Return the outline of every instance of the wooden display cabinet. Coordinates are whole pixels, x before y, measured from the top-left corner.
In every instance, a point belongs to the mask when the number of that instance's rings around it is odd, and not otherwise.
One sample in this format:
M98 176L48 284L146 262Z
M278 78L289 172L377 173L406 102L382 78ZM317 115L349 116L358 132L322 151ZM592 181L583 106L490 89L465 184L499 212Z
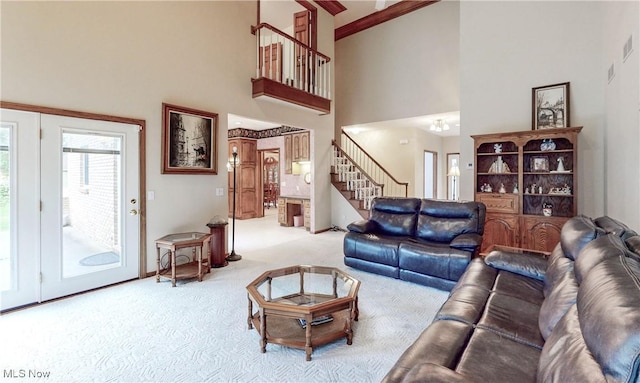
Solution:
M565 221L577 214L577 208L578 134L583 127L564 128L478 135L471 136L474 140L475 174L474 180L475 200L484 203L487 208L484 238L481 252L485 251L492 245L500 245L525 248L541 251L551 251L559 241L561 228Z

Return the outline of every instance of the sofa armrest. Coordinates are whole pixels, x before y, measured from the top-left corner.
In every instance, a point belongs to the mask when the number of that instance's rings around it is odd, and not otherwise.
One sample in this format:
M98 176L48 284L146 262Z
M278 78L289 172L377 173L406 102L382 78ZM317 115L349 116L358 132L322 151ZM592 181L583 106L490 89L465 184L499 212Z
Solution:
M450 242L449 246L461 250L466 250L474 253L476 249L479 248L482 243L482 236L478 234L472 233L464 233L466 234L461 234L457 236Z
M402 381L404 383L423 382L438 383L470 383L472 380L446 367L437 364L429 363L423 363L413 367L407 374Z
M540 252L515 249L515 251L503 250L492 250L484 259L485 263L489 266L539 280L544 281L544 278L547 266L547 254Z
M352 232L361 233L363 234L370 233L377 231L378 225L375 221L369 220L361 220L352 223L347 226L347 229Z

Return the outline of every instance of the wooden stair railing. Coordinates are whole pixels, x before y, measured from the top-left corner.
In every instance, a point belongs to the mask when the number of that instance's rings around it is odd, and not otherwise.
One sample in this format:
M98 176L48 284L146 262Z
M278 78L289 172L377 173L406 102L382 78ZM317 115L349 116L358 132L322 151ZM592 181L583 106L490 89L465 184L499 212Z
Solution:
M384 185L375 182L340 148L333 139L333 152L331 168L331 179L332 183L351 204L364 218L368 218L372 200L376 197L383 195Z
M364 218L368 218L371 203L376 196L408 197L408 183L398 181L359 145L343 131L340 145L332 139L333 150L331 176L332 183Z
M365 174L375 182L384 186L384 196L397 197L408 197L408 183L399 181L392 175L344 131L342 132L340 147Z

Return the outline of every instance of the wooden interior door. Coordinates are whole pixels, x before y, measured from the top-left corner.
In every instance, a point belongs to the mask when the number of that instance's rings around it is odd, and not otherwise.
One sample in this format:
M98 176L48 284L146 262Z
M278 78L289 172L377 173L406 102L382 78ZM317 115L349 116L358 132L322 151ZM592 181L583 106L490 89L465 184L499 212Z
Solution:
M308 46L310 46L311 39L310 32L310 12L307 10L294 13L294 38L299 41ZM295 47L295 52L296 64L295 73L296 83L303 88L308 78L307 74L308 70L308 57L310 53L307 48L296 44Z
M283 56L282 43L275 43L262 47L260 50L261 59L263 67L263 71L262 72L264 76L272 80L282 82L282 77L283 65L282 58Z

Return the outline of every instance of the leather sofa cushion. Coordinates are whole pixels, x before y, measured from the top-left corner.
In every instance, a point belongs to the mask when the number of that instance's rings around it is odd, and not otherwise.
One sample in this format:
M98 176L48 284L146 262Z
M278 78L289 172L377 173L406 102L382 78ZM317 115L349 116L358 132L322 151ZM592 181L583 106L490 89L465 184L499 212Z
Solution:
M547 339L555 327L557 323L566 313L572 305L576 302L578 290L578 284L573 269L573 264L569 263L570 267L564 268L564 274L558 276L554 284L554 288L550 290L541 306L539 316L539 327L543 338Z
M568 258L566 258L559 243L552 252L549 258L547 268L545 272L544 287L543 291L545 297L548 297L570 267L573 268L574 262Z
M378 197L373 200L370 212L370 221L376 222L376 229L379 233L384 235L405 236L411 237L415 235L415 229L418 216L418 212L421 203L421 199L409 198Z
M415 365L423 363L432 363L440 365L450 369L454 369L457 362L463 351L473 329L471 325L456 321L441 320L434 322L426 328L411 346L405 350L394 366L382 381L386 383L397 382L402 382L404 377Z
M594 223L601 228L607 233L615 235L624 239L637 235L637 233L633 230L623 223L615 219L608 216L602 216L594 219Z
M458 281L452 292L464 286L471 285L485 289L489 291L493 289L498 272L497 270L491 267L487 266L485 262L480 258L474 258L467 267L465 272Z
M542 291L543 289L543 282L530 278L526 278L510 272L504 271L499 271L494 284L493 291L506 295L512 296L521 300L535 304L539 306L541 305L544 298Z
M580 320L580 326L586 346L602 369L608 381L633 382L640 381L640 263L622 254L616 257L605 259L593 267L583 279L578 292L577 309Z
M640 260L640 235L637 235L626 239L625 243L627 248L636 255L631 255L634 257Z
M541 306L511 296L498 293L492 293L487 302L484 313L477 326L479 328L490 330L504 337L523 344L541 349L544 343L538 324L538 314Z
M574 304L558 323L544 345L540 357L537 374L537 383L563 383L567 382L602 383L606 381L601 369L587 348L580 330L580 323L575 305Z
M343 249L345 256L396 267L398 266L398 247L401 239L392 237L373 234L359 234L347 232L343 240Z
M468 377L460 374L454 371L439 365L431 363L422 363L413 367L403 379L401 383L423 383L428 381L430 383L472 383L476 381Z
M472 285L464 285L451 292L450 296L441 307L435 317L434 321L446 319L454 320L470 324L476 324L479 320L484 310L485 305L490 295L490 291L484 288Z
M598 238L594 240L585 246L582 251L587 255L583 256L579 256L575 263L575 273L577 278L578 284L581 284L586 275L599 263L606 259L621 256L634 256L628 250L623 240L619 237L613 234L609 234Z
M561 230L561 236L560 243L565 256L572 260L576 259L580 251L587 243L605 233L601 228L598 228L590 218L583 215L578 215L568 220L563 226Z
M470 261L471 255L469 252L450 248L448 244L420 242L416 241L405 241L400 243L398 253L399 263L399 267L404 270L408 270L449 280L457 281L464 272Z
M457 235L468 233L483 234L485 215L485 205L474 202L469 202L451 203L451 201L443 201L423 199L420 207L416 233L416 237L425 240L446 243L450 243Z
M533 278L538 280L543 281L547 265L547 258L528 253L519 254L503 250L492 250L484 259L488 265L498 269L509 271L529 278Z
M495 332L482 329L476 329L467 346L456 369L459 374L472 377L475 382L508 383L523 383L535 381L536 369L541 350L508 339Z

